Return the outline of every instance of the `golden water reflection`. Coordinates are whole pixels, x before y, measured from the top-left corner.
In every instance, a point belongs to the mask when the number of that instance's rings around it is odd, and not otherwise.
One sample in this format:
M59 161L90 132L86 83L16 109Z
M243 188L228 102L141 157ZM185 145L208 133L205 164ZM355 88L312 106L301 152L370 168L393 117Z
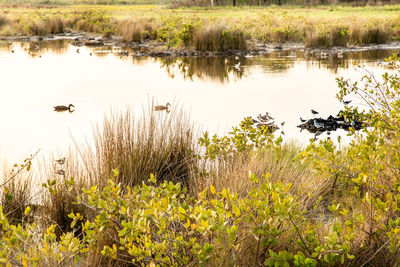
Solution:
M287 139L295 138L306 144L312 135L304 132L300 133L296 126L300 123L299 117L307 118L311 116L310 109L318 110L323 118L335 113L343 107L335 98L337 87L335 78L339 75L356 79L362 75L351 67L354 62L361 61L375 72L381 73L387 70L382 66L378 66L377 61L393 54L392 50L346 53L340 58L317 59L307 58L303 51L279 51L256 57L216 57L158 58L123 56L120 48L101 47L93 48L71 46L70 41L58 40L49 42L19 43L0 42L0 122L2 126L0 130L0 156L6 156L8 161L15 162L40 148L43 154L65 149L73 144L70 136L81 142L90 141L93 125L100 123L110 110L124 110L129 106L137 117L153 98L157 104L173 103L173 107L182 106L198 126L213 133L225 133L245 117L258 115L267 111L275 117L278 123L286 122L282 129L286 134ZM72 113L53 113L53 105L67 105L73 103L77 110ZM356 98L354 104L361 104Z
M380 49L376 50L357 51L344 53L340 59L335 54L319 60L318 57L312 57L308 51L301 50L285 51L276 51L268 53L262 56L240 57L236 56L226 57L209 56L207 57L173 57L157 58L154 60L161 63L161 67L165 69L170 77L173 78L177 75L181 75L186 79L209 79L222 83L229 82L230 74L236 79L245 78L248 74L248 67L257 66L261 68L266 72L276 72L281 73L293 68L295 62L299 60L304 60L312 68L324 68L336 74L341 69L353 68L354 63L373 62L384 59L398 52L398 49ZM17 46L32 57L41 57L42 53L62 54L72 49L79 53L80 47L71 46L71 40L59 39L60 40L29 42L12 43L4 41L0 42L0 51L7 51L11 52ZM133 57L121 55L121 51L133 52L127 48L122 49L114 47L98 47L90 49L90 54L99 57L106 57L111 53L123 60L129 60L134 64L138 64L148 62L149 57ZM240 68L234 67L240 62Z

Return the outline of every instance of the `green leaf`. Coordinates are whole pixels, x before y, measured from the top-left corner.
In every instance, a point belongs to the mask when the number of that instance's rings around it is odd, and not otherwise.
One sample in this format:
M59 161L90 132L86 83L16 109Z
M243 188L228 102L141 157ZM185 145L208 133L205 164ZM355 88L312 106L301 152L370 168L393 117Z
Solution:
M210 191L213 195L217 192L216 191L213 185L210 185Z
M180 206L178 208L178 212L184 214L186 214L186 210Z

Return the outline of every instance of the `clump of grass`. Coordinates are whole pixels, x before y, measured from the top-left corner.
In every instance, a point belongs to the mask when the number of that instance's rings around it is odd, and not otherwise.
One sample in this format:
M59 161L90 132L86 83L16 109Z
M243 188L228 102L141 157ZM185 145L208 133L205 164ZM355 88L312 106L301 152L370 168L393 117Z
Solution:
M386 23L379 21L374 21L367 23L361 21L354 24L351 28L351 34L350 38L352 43L357 44L381 44L390 41L399 34L396 30L399 26L392 27ZM398 24L398 22L393 21L392 25Z
M293 190L302 200L307 197L302 193L311 191L316 184L320 184L323 182L316 177L312 173L311 167L298 159L298 156L301 151L300 147L293 143L283 144L280 149L266 147L259 149L249 158L238 155L232 159L227 161L220 161L212 163L210 170L206 178L199 176L196 181L199 190L203 190L205 186L213 185L218 191L228 187L231 191L243 194L247 194L252 185L248 177L250 173L254 173L258 178L269 173L274 181L281 181L285 183L291 183L293 186ZM314 192L316 197L322 194L323 188L319 188ZM303 185L310 187L306 189Z
M139 120L135 120L132 112L128 111L123 114L113 114L105 119L103 126L95 129L95 142L94 149L89 146L88 150L82 154L86 169L91 177L95 177L98 184L105 183L110 176L112 169L119 169L118 181L125 185L133 186L147 181L150 173L154 174L158 181L167 180L174 182L180 182L184 185L188 185L193 173L196 162L195 147L196 142L194 138L193 126L189 122L187 117L180 111L174 110L169 113L161 113L149 110L145 112Z
M89 188L92 186L96 185L96 182L88 176L87 172L82 167L82 165L76 152L70 151L65 155L65 159L63 164L56 163L55 160L62 156L55 158L52 156L48 159L42 161L40 165L39 177L46 177L48 182L44 189L45 190L41 200L44 212L41 216L46 225L54 224L58 225L54 232L59 236L63 233L72 231L78 236L81 232L80 224L78 224L73 228L71 228L72 219L67 216L72 212L82 214L85 219L91 218L92 211L84 207L85 206L75 204L77 198L81 193L82 188ZM55 184L47 184L52 182Z
M348 28L344 26L336 26L338 27L334 27L330 32L330 45L331 47L336 46L346 47L348 42L349 42L349 38L350 32L349 28Z
M67 23L65 19L60 16L55 16L43 17L40 16L32 18L24 18L18 19L14 22L17 25L18 31L24 35L30 36L35 35L46 36L44 35L62 33L65 31L65 27Z
M200 28L194 32L193 41L196 50L201 51L215 51L238 50L246 50L247 46L244 34L239 30L229 30L226 26L222 25L209 25L211 26Z
M33 157L25 159L24 163L20 165L16 164L10 169L8 171L8 167L4 167L4 172L0 181L0 204L6 217L11 224L15 224L22 223L28 219L31 220L32 218L26 216L25 209L32 204L32 197L34 189L34 180L31 173L29 173L31 166L31 161Z
M305 45L308 47L330 47L339 46L346 47L350 39L350 29L346 26L340 26L330 27L326 25L321 25L320 28L316 31L312 28L307 30L305 36Z
M59 16L54 16L49 18L45 21L45 23L46 31L52 34L61 33L63 33L64 32L65 24L64 20Z
M20 223L24 220L25 216L24 212L27 206L30 205L31 196L32 188L29 182L31 179L23 175L17 175L11 180L3 186L3 190L0 201L3 208L4 213L11 224L16 224ZM5 181L1 181L2 184Z
M116 32L121 35L124 41L129 42L142 42L148 40L155 40L156 38L155 30L154 25L154 19L143 19L139 20L133 19L127 19L118 23L117 27Z
M53 223L57 225L56 232L57 236L72 230L77 236L82 230L78 224L72 229L71 224L72 220L68 215L72 212L82 214L84 218L92 218L93 211L83 206L75 204L76 199L81 193L81 188L89 188L93 186L103 187L116 169L119 169L118 181L125 186L139 185L143 182L147 182L151 173L155 175L159 181L167 180L187 186L191 183L197 159L195 152L196 142L194 138L193 126L188 122L188 118L184 116L183 112L174 110L169 113L159 113L149 110L139 119L135 120L131 111L106 116L102 126L94 129L94 145L88 145L84 151L77 146L77 151L71 151L65 155L65 163L61 165L55 163L54 158L44 161L41 165L41 176L57 181L43 197L44 221L48 224ZM71 178L74 178L74 184L70 185ZM57 174L62 169L63 174Z
M381 44L385 43L390 39L390 35L388 31L380 27L375 27L377 28L371 28L366 30L363 35L362 38L362 43L367 44Z
M0 14L0 29L4 28L2 27L8 24L9 22L8 18L7 17L7 16Z

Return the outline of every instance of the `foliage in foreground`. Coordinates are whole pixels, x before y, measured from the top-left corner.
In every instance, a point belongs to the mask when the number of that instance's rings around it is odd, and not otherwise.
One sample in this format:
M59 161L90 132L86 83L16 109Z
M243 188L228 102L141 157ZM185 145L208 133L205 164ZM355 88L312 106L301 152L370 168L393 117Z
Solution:
M81 224L83 234L79 239L71 232L64 234L57 240L54 232L55 224L40 233L34 223L23 226L10 225L0 209L0 223L2 227L1 254L0 262L5 263L39 265L44 263L67 264L73 261L78 262L88 254L99 252L106 258L121 263L130 262L148 266L176 266L192 264L233 265L254 261L254 265L264 264L269 266L293 263L296 266L316 266L318 262L332 263L351 258L349 243L353 237L341 238L343 231L341 227L334 227L332 233L327 235L327 242L320 243L313 228L308 228L298 202L289 192L290 185L271 182L268 175L260 179L251 174L250 178L254 186L247 197L238 197L237 194L225 189L218 193L212 186L200 193L197 199L187 195L185 189L178 184L165 182L157 186L154 176L150 177L149 184L123 189L111 179L101 192L96 186L83 190L83 194L78 199L78 203L83 204L95 211L97 215L92 219L82 221L82 215L71 213L72 225ZM278 240L284 240L290 243L290 249L285 249Z

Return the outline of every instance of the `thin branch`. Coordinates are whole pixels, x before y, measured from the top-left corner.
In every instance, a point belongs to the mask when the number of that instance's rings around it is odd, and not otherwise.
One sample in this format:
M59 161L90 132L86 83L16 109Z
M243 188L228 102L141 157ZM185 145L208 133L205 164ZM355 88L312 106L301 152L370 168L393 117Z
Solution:
M9 178L4 182L0 186L1 187L3 187L5 185L14 178L20 173L29 165L30 165L33 158L39 153L40 149L39 148L35 154L34 154L29 158L27 158L26 163L19 168L18 171Z
M295 228L300 238L306 249L310 256L311 254L312 256L312 253L310 249L309 249L302 236L298 228L294 222L293 221L290 215L288 216L290 221Z

